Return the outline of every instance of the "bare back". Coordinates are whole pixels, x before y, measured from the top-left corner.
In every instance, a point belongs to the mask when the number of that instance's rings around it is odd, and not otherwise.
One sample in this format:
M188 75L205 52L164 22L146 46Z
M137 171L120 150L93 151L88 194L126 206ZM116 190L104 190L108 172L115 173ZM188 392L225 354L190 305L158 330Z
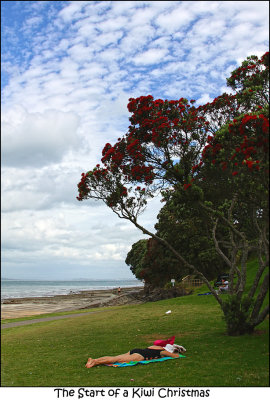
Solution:
M147 347L150 349L161 350L160 355L163 357L168 357L179 358L179 354L178 353L174 353L168 352L168 351L164 349L164 347L154 345L152 346Z

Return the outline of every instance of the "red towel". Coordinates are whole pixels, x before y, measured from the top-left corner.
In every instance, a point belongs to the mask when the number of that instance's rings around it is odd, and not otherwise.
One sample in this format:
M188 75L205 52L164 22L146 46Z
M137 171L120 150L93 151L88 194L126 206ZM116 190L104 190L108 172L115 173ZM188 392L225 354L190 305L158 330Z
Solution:
M168 344L169 344L173 345L175 340L175 336L172 337L166 340L157 340L154 342L154 346L155 345L159 346L164 347Z

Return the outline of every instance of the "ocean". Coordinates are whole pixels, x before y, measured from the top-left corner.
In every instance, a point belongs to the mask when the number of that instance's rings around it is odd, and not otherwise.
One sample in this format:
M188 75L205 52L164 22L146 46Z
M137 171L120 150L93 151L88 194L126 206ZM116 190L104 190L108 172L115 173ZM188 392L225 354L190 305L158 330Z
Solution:
M6 299L26 297L50 297L56 295L62 295L72 293L77 293L86 290L103 290L121 287L143 287L143 283L138 280L90 280L68 281L59 281L15 280L9 280L1 279L1 301Z

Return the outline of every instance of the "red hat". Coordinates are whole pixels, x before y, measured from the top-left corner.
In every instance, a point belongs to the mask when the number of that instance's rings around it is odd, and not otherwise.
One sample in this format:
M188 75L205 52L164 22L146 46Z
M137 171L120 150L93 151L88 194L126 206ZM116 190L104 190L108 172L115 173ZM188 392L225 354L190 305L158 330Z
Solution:
M157 340L154 342L154 346L155 345L159 346L164 347L168 344L169 344L173 345L175 340L175 336L172 337L166 340Z

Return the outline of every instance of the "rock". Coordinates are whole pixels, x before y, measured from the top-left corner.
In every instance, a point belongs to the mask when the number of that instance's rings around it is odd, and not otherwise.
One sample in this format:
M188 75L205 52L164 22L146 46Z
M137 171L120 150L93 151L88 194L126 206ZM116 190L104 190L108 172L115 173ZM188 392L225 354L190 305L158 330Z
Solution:
M191 292L186 290L183 288L174 287L172 288L167 289L161 288L155 288L151 290L151 288L147 288L147 290L145 294L145 297L146 301L156 301L161 300L178 297L184 296L190 294Z

